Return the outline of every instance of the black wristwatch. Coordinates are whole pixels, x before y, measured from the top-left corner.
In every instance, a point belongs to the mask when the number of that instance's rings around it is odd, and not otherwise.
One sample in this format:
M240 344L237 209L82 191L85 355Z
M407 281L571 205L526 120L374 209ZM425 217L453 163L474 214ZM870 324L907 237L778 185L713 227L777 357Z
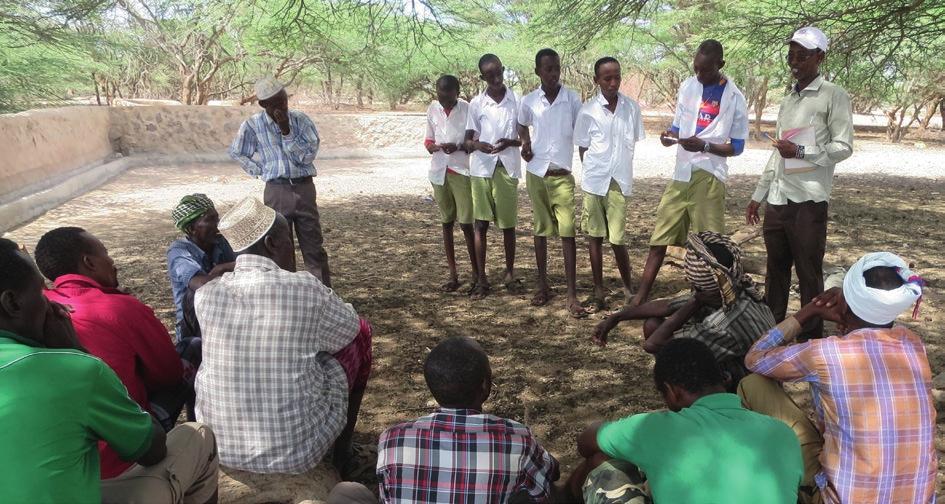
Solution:
M795 157L798 159L803 159L805 155L805 147L802 145L797 145L796 148L796 152Z

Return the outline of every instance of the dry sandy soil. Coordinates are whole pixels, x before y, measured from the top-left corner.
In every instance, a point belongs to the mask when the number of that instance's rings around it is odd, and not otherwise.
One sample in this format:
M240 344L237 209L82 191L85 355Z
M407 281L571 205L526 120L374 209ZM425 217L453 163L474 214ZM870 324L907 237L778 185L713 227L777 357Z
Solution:
M374 374L361 412L360 441L372 442L386 426L427 413L433 406L422 377L422 363L429 349L446 336L463 335L477 338L491 355L496 387L488 411L527 423L568 472L576 464L575 436L586 423L662 407L651 380L652 357L640 349L641 325L628 323L617 330L605 350L591 344L588 337L600 317L574 321L564 310L563 268L558 245L550 247L550 276L559 293L548 307L530 307L531 292L512 294L501 291L479 302L457 293L445 294L438 290L446 275L436 211L425 176L427 160L324 161L320 165L319 200L336 291L372 321L376 329ZM100 237L115 258L123 285L152 307L170 330L173 322L173 306L166 273L165 250L177 234L168 215L181 194L206 191L223 208L246 194L261 194L261 184L246 177L233 165L195 165L132 170L101 188L70 201L7 235L32 248L43 232L60 225L81 225ZM843 174L838 177L831 205L827 262L846 266L867 251L892 250L906 257L929 282L920 320L902 320L925 338L933 373L945 372L945 335L941 325L943 301L940 289L945 283L945 217L945 180ZM628 211L627 228L635 279L640 270L665 178L638 179ZM521 226L518 230L518 272L530 291L535 273L528 199L523 184L520 199ZM737 175L728 184L727 226L730 233L743 227L743 210L757 178ZM680 270L670 264L661 272L654 296L673 295L687 287ZM579 288L583 299L591 290L586 244L579 240ZM493 282L498 284L502 258L499 241L493 231L489 259ZM619 279L611 258L605 259L605 275L612 291L611 306L620 302ZM763 257L763 244L758 239L747 245L748 256ZM468 280L468 261L459 252L461 271Z

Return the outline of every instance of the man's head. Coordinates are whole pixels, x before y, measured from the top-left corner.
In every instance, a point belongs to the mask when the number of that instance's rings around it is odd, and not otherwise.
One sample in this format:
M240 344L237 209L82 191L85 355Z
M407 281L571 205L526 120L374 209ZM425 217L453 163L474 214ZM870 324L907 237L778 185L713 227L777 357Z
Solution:
M49 309L48 302L42 293L43 280L30 258L11 240L0 238L0 278L0 330L5 330L38 341L43 342L45 321Z
M442 75L436 82L437 101L445 108L451 108L457 104L460 91L460 84L458 79L452 75Z
M544 48L537 52L535 58L535 73L540 78L542 87L549 90L557 88L560 84L560 79L561 69L560 58L557 52L549 48Z
M686 277L694 294L705 304L715 307L727 307L733 304L742 285L744 274L741 264L741 250L729 237L710 231L704 231L699 233L690 233L686 244L685 271Z
M274 120L273 111L278 110L287 113L288 109L288 96L283 85L275 79L270 77L266 77L256 82L254 87L259 105L264 108L267 114Z
M699 46L693 61L693 66L694 72L699 82L706 86L711 85L718 84L721 79L720 69L724 67L723 50L721 43L716 40L709 39L702 42Z
M171 213L177 228L183 232L196 244L202 248L209 249L215 244L219 235L218 225L219 221L219 216L212 201L204 194L197 193L184 196Z
M703 396L724 391L724 378L712 352L703 342L689 338L678 338L670 341L657 353L653 372L656 386L670 411L678 411L689 406Z
M823 61L830 42L824 33L816 27L805 27L796 31L788 41L789 47L787 58L787 62L793 78L800 82L806 82L814 79L819 73L819 66Z
M424 376L427 384L436 401L441 407L474 409L481 410L482 405L491 393L492 375L488 357L483 349L475 340L464 337L451 337L438 344L429 354L424 365Z
M498 56L488 53L482 56L479 61L478 66L481 75L481 79L485 82L490 90L497 91L501 90L504 86L504 68Z
M43 235L36 246L35 253L36 264L45 277L54 282L61 276L69 274L84 275L104 287L116 288L118 283L117 269L104 244L93 235L78 227L61 227L52 230Z
M901 258L888 252L869 253L857 261L845 275L842 289L845 302L847 308L842 326L848 331L864 327L889 327L901 313L913 305L922 295L922 279L911 271Z
M296 271L295 253L288 221L283 216L253 197L246 197L224 214L219 223L220 231L227 240L234 251L239 254L251 254L266 257L272 260L281 268L288 271Z
M614 99L618 94L621 82L621 68L619 62L613 57L606 56L599 59L595 62L594 69L594 81L599 87L604 97L610 100Z

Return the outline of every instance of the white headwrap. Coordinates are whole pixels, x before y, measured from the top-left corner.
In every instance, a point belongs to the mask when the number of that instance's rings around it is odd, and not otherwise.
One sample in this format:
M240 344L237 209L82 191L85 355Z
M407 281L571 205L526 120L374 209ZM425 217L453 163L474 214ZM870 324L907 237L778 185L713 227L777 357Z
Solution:
M858 260L847 273L843 282L843 294L847 304L857 317L872 324L885 325L894 321L901 313L922 297L922 279L910 271L905 261L895 254L884 252L868 253ZM897 289L886 290L867 287L864 272L875 267L894 267L905 283Z

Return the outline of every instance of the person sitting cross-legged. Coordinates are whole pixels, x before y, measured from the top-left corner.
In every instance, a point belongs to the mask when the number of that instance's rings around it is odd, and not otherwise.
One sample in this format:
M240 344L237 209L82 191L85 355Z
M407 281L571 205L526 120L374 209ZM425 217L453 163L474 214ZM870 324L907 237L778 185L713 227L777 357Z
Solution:
M195 294L195 309L203 334L203 361L197 375L197 417L217 432L221 462L225 467L259 473L299 474L313 469L333 446L333 463L346 479L358 469L352 448L352 437L372 363L370 324L312 273L296 271L295 252L287 219L251 196L234 205L220 220L220 230L238 254L234 270L204 284Z
M709 347L722 369L728 391L734 392L738 383L748 373L743 358L753 343L775 324L773 315L756 290L753 281L745 273L741 263L741 249L727 237L711 231L704 231L690 234L686 246L685 273L693 294L670 300L654 300L638 306L629 305L609 316L596 327L593 339L600 346L606 345L608 335L620 321L645 319L643 347L648 353L656 353L673 338L688 337L701 341Z
M801 450L795 434L783 423L744 408L739 397L724 391L721 372L709 348L702 342L687 337L669 341L657 355L653 371L655 383L669 410L635 414L616 421L589 426L578 438L578 451L585 459L572 475L566 487L574 497L583 495L584 502L590 504L621 504L650 502L644 481L655 503L718 504L795 504L802 473Z
M424 365L424 378L439 407L434 413L388 428L379 438L377 470L381 501L388 504L427 503L489 503L550 502L559 473L558 461L544 450L527 427L517 422L483 412L483 404L491 394L492 374L488 356L476 341L463 337L452 337L441 342L429 354Z
M119 290L118 271L104 244L95 236L78 227L60 227L45 233L38 242L34 254L39 270L55 285L44 293L49 300L70 307L72 321L79 343L92 354L101 359L118 375L129 394L142 409L153 414L166 432L174 427L185 404L192 405L194 394L193 381L187 381L181 359L177 353L167 330L151 309L132 295ZM133 462L122 460L116 452L102 442L99 446L102 478L113 478L131 467Z
M10 240L0 238L0 414L0 503L23 503L208 503L217 501L217 459L213 431L197 423L184 423L166 434L159 424L132 399L116 373L103 361L80 348L67 307L48 300L42 293L44 282L32 261ZM105 441L118 457L134 464L116 477L102 480L97 442Z
M746 356L746 366L755 373L742 380L738 391L747 407L781 420L794 429L801 443L805 461L805 484L809 498L819 489L820 499L827 503L934 503L938 463L936 448L936 412L931 391L931 370L922 340L906 327L894 325L896 318L922 296L922 282L899 256L884 252L863 255L846 273L842 286L823 293L757 341ZM808 382L812 394L816 425L787 395L778 382ZM840 335L789 345L807 327L822 320L837 322Z

